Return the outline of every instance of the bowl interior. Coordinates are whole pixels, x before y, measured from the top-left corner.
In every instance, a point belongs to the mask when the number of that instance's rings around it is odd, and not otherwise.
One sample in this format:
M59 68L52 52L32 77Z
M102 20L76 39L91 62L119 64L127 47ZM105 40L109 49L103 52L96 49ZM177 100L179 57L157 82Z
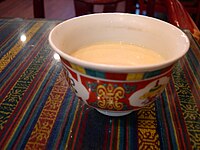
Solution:
M89 68L95 68L101 70L105 70L107 66L109 71L109 65L98 65L91 63L85 62L72 57L68 54L77 49L84 46L95 43L102 42L124 42L133 44L154 50L161 55L167 60L161 64L155 65L151 65L143 67L135 67L136 70L154 69L158 69L165 66L170 65L177 60L183 56L187 51L189 47L189 41L187 37L181 30L170 24L153 18L138 15L118 13L109 13L107 14L98 14L88 15L80 17L75 18L65 21L54 28L51 32L49 38L50 43L54 50L60 54L64 58L76 64L82 65ZM118 67L113 67L117 69L121 68L122 72L124 67L120 66ZM126 69L130 69L132 67L125 67Z

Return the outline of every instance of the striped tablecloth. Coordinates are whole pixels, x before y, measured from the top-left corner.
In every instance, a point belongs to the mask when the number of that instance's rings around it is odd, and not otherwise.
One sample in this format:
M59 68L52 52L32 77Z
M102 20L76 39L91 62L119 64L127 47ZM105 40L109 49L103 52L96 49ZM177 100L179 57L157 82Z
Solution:
M187 55L176 64L169 84L158 100L145 108L123 117L110 117L101 114L94 109L90 108L77 98L68 87L64 75L60 61L56 59L56 56L48 44L48 35L50 31L59 21L32 20L14 19L0 19L0 149L67 149L96 150L113 149L128 150L139 149L143 150L148 149L181 149L200 149L200 50L189 33L188 35L191 40L191 47Z

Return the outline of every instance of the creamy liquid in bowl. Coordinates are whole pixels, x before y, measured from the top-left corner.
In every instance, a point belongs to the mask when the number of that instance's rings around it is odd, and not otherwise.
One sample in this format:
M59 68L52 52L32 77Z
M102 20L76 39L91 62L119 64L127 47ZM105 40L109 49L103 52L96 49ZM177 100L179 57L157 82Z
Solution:
M166 59L159 54L152 50L141 47L131 44L116 42L117 43L99 43L80 48L80 49L73 51L70 55L76 58L86 61L100 64L104 64L120 66L140 66L152 64L157 64L162 62Z

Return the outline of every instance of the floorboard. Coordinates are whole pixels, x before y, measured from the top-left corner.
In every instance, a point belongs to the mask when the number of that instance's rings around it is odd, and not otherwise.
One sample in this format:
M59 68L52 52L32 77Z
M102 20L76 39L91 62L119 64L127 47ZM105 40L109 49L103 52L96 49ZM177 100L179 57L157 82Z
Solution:
M15 17L24 18L34 18L33 13L33 5L32 0L5 0L1 2L0 3L0 17L5 18L11 18ZM45 6L45 18L50 19L56 19L65 20L74 17L75 15L73 0L44 0Z

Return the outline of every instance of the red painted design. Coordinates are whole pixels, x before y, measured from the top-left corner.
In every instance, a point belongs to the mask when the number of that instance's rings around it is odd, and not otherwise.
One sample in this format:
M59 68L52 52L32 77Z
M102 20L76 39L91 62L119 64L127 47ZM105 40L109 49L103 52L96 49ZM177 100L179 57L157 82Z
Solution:
M146 86L155 81L158 80L163 77L170 77L171 71L165 73L164 74L152 79L139 81L133 82L121 81L123 82L113 81L110 80L110 81L102 79L97 79L89 77L90 76L80 75L80 76L79 82L76 77L76 83L84 87L89 95L87 99L85 99L88 104L88 105L92 106L96 108L105 109L109 109L106 107L100 107L99 104L99 100L103 98L100 95L99 97L98 88L99 87L103 88L101 89L106 89L104 93L103 100L105 97L106 96L111 96L108 101L113 98L113 101L111 102L116 102L114 98L115 94L111 93L116 89L118 88L122 91L124 91L124 92L123 96L118 99L117 100L118 103L123 104L123 107L119 109L122 110L130 110L135 109L133 110L140 108L139 106L134 106L130 105L129 98L132 95L137 91L138 91L145 88ZM118 110L117 107L109 107L110 109L108 110L112 110L114 111ZM76 72L70 70L70 74L74 76L72 77L75 77ZM109 87L113 87L111 88L114 90L109 93L108 91L110 90ZM80 95L81 94L83 94L83 92L81 93L81 91L78 91ZM132 87L132 89L128 90L127 86L128 88ZM113 96L110 95L114 94L113 95Z

